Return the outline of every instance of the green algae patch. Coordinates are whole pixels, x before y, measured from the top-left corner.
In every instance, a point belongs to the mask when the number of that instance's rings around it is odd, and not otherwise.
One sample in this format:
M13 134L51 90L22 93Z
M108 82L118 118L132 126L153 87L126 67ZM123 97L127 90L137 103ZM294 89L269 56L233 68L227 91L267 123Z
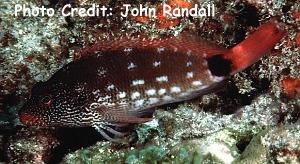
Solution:
M151 163L157 163L161 162L164 158L166 154L166 150L164 148L157 146L154 145L150 145L140 150L135 149L131 151L129 151L126 158L125 163L130 164L134 164Z

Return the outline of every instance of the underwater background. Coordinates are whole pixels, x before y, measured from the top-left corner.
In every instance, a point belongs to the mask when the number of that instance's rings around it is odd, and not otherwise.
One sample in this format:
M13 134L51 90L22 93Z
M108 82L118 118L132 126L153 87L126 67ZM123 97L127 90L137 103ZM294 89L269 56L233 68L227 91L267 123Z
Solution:
M150 0L146 1L138 0L127 1L101 0L0 0L0 163L131 163L135 164L144 163L300 163L300 30L300 0L213 0L168 0L162 1ZM58 128L42 129L23 126L18 117L18 111L30 96L31 88L38 82L46 81L58 70L68 63L80 57L82 50L108 38L116 40L123 37L130 37L139 34L157 38L173 36L177 36L184 32L190 32L203 39L227 48L230 48L244 40L247 36L263 23L274 17L284 24L287 34L267 55L247 69L230 77L221 89L213 93L202 96L192 100L158 107L151 122L137 125L129 129L131 141L127 143L114 143L106 140L92 128ZM149 19L144 17L122 17L116 14L110 17L64 17L58 13L52 17L43 16L36 17L14 16L14 4L24 4L30 8L44 6L60 11L64 5L69 4L78 7L89 7L94 3L109 6L119 11L124 3L135 5L141 4L156 7L163 3L167 3L180 6L188 5L192 3L204 4L210 2L215 4L217 14L213 17L192 18L188 17L168 19L164 18Z

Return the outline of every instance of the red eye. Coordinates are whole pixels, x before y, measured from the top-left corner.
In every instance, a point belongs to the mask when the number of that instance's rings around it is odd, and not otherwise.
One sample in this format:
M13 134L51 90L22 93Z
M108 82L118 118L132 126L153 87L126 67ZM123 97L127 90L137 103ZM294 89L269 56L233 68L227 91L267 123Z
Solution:
M52 99L48 96L46 96L42 98L41 101L42 104L48 107L50 107L52 103Z

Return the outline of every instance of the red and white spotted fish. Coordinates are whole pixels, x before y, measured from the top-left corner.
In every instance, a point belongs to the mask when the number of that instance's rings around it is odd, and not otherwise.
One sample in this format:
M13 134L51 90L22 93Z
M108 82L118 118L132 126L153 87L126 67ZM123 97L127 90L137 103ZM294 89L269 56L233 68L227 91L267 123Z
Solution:
M119 136L123 134L110 127L124 124L139 123L150 121L155 107L166 104L187 100L214 91L213 88L227 77L241 71L255 62L264 54L274 47L277 42L284 36L285 32L274 20L262 25L253 33L248 36L245 40L229 50L214 45L206 41L202 41L191 36L187 35L158 40L144 39L138 39L132 40L124 39L107 44L104 48L98 45L91 48L94 54L68 64L54 74L48 81L36 84L33 88L31 96L19 113L20 119L23 124L31 126L50 127L73 127L94 126L106 139L113 140L106 132Z

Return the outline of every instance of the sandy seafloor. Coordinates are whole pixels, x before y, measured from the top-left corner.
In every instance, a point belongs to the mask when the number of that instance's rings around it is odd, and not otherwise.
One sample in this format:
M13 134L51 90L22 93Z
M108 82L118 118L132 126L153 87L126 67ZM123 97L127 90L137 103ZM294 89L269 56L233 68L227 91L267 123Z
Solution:
M83 7L95 3L109 5L117 9L124 2L118 1L100 0L0 0L0 7L0 115L0 162L9 163L136 163L300 163L300 113L299 84L288 88L296 92L292 93L285 90L287 86L283 85L284 79L290 79L294 82L300 79L300 0L258 0L230 1L214 0L218 12L214 18L184 18L176 20L178 24L167 25L163 23L158 24L156 20L145 22L132 18L111 17L107 18L71 17L64 17L58 14L53 17L25 17L12 15L14 4L25 4L32 7L44 5L54 8L58 11L67 3ZM246 36L271 17L275 17L285 24L287 35L274 49L259 61L245 70L229 78L222 90L203 96L191 101L159 107L155 113L155 119L149 123L137 125L131 135L132 141L125 144L119 144L105 141L92 128L62 129L39 129L22 126L18 119L17 112L29 96L31 88L36 82L45 81L59 69L74 59L74 55L82 48L104 39L108 36L114 36L114 39L139 33L145 34L155 38L178 35L183 31L192 32L200 38L220 45L229 48L244 40ZM140 1L126 1L126 3L137 4L146 2ZM162 2L153 0L147 4L157 5ZM175 3L182 0L169 0ZM206 0L198 0L199 4ZM160 24L165 26L158 28Z

